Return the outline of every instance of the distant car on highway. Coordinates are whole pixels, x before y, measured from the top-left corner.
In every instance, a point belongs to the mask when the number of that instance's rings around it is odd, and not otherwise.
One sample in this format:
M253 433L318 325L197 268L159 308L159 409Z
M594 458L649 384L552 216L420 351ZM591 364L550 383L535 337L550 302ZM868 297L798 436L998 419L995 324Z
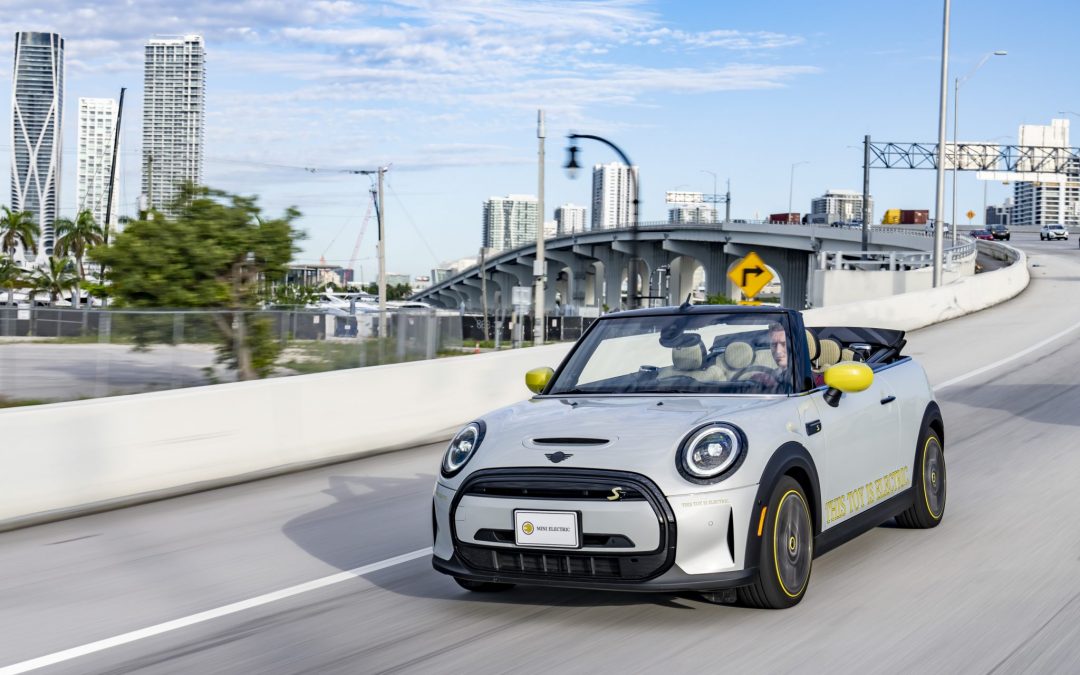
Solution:
M994 237L990 230L984 229L975 229L970 231L970 236L976 239L987 240L993 240Z
M1007 226L1003 224L989 226L988 228L994 240L1010 240L1011 236L1011 232Z
M1040 240L1063 239L1068 241L1069 235L1067 228L1060 224L1046 224L1048 225L1043 225L1040 231Z
M932 528L943 519L946 495L943 419L921 366L903 352L903 331L844 327L805 329L800 312L786 308L687 305L613 313L598 318L556 370L541 367L525 374L532 399L484 414L459 430L444 453L433 497L433 566L470 591L507 590L515 584L667 592L699 591L709 600L769 608L793 607L805 596L814 558L893 517L902 528Z

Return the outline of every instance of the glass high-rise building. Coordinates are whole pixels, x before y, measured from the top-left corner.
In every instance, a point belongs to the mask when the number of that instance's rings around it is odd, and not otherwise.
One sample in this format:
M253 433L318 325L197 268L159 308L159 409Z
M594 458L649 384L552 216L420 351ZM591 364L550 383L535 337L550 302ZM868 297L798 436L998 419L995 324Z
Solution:
M198 35L153 38L145 46L143 121L142 191L149 207L168 212L183 182L202 184L205 116L205 49L203 38Z
M538 228L537 198L531 195L509 195L505 197L492 197L484 203L483 247L498 251L513 249L535 242Z
M53 224L57 216L62 158L62 124L64 81L64 40L56 33L16 32L15 37L15 50L12 105L12 186L11 209L32 213L41 231L36 252L39 263L52 253L54 241Z
M109 226L112 233L116 233L118 198L116 177L112 175L112 158L115 139L118 105L116 99L102 98L78 98L77 158L76 177L78 211L90 211L98 225L104 227L110 181L112 177L114 200Z
M632 225L635 217L633 202L638 176L638 166L630 167L617 162L605 164L598 164L593 167L592 196L592 230L598 230L628 227Z

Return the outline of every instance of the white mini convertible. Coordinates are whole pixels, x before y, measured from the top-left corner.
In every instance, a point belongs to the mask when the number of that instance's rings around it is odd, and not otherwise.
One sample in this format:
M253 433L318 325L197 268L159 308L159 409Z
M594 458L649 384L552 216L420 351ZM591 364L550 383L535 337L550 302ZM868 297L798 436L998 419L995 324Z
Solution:
M492 412L466 425L451 441L441 464L433 500L434 567L472 591L503 590L519 584L623 590L702 593L708 600L782 609L798 603L806 593L814 557L891 518L905 528L930 528L941 522L946 498L943 420L922 367L903 353L903 331L853 327L804 328L800 312L772 307L684 306L606 314L590 327L556 371L544 367L525 374L534 398Z

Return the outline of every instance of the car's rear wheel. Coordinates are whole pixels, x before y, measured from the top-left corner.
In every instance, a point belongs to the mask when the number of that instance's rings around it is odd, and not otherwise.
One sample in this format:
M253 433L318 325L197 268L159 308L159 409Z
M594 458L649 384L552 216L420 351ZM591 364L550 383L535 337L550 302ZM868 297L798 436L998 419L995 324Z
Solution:
M458 585L467 590L474 592L500 592L509 590L513 588L514 584L494 582L487 582L470 580L457 577L453 577Z
M897 524L902 527L920 529L936 527L943 519L947 493L947 474L942 443L936 431L928 427L920 435L916 466L913 475L915 491L914 504L896 517Z
M813 527L807 498L801 486L790 477L784 476L773 489L766 512L756 576L753 584L739 589L738 598L745 604L757 608L780 609L797 605L804 595L810 578L813 555Z

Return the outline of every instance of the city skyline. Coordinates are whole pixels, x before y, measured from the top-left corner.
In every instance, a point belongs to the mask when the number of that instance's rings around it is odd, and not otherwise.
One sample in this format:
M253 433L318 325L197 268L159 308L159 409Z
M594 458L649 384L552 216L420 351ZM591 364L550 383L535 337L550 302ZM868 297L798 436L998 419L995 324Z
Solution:
M296 204L304 215L298 224L308 232L297 261L347 262L363 217L367 182L340 170L390 165L387 181L388 267L420 273L439 261L474 254L476 203L487 196L535 191L535 113L541 107L548 115L546 204L591 203L589 181L563 176L565 132L596 133L620 145L644 171L641 220L665 220L664 190L681 186L710 193L714 181L703 169L732 180L732 218L747 220L786 210L790 163L808 160L793 184L795 210L806 212L811 198L832 187L859 189L861 182L861 137L868 132L876 140L931 142L935 136L940 39L940 6L921 5L908 9L843 1L821 8L794 2L728 7L688 2L466 3L452 10L403 2L276 3L247 9L242 17L201 0L182 16L154 3L133 14L118 0L43 0L0 17L3 29L48 28L65 36L68 55L68 117L75 97L115 97L122 86L130 87L119 164L119 214L134 214L141 181L140 86L145 41L155 34L201 33L214 48L207 80L205 183L260 198L268 213ZM1065 27L1080 9L1066 2L1046 3L1062 20L1049 27L994 0L973 8L954 6L949 78L966 74L990 51L1007 48L1009 56L992 60L965 84L959 128L960 139L1013 141L1019 123L1047 124L1060 111L1080 108L1071 89L1041 74L1040 64L1062 58L1068 42ZM879 208L933 208L933 172L873 171L871 188ZM983 184L963 173L958 180L958 212L981 211ZM585 167L615 159L609 149L585 142L579 159ZM70 151L61 185L74 186L74 126L64 129ZM60 213L71 218L78 203L75 189L60 193ZM1012 185L988 184L988 203L999 203L1012 194ZM1017 35L1043 30L1047 39L1016 47ZM376 243L368 231L359 257L370 265ZM852 31L875 35L868 45L849 40Z

